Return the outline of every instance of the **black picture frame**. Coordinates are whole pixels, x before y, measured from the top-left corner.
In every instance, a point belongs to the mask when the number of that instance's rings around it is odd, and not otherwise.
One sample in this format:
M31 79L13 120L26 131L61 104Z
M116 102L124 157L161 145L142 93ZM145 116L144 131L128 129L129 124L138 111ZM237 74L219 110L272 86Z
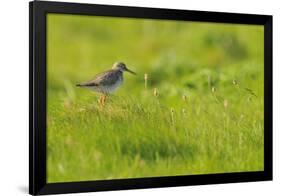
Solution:
M81 192L132 189L163 187L225 183L259 181L272 180L272 16L268 15L260 15L196 11L135 7L85 4L57 2L35 1L29 2L29 19L30 27L29 37L30 79L29 109L30 113L29 152L30 156L29 161L29 193L33 195L42 194L74 193ZM61 183L46 183L46 96L47 92L46 85L46 13L57 13L86 15L107 16L158 19L213 22L224 23L247 24L258 24L264 26L264 171L215 174L194 175L182 176L157 177L128 179L105 180Z

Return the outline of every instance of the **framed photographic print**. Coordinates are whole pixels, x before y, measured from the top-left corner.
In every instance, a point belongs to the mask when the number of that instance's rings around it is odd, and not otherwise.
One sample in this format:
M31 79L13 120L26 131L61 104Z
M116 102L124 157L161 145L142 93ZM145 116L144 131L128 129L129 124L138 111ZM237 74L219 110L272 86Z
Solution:
M30 194L49 194L177 186L272 180L272 16L260 15L211 12L117 6L38 1L34 1L29 4L30 14Z

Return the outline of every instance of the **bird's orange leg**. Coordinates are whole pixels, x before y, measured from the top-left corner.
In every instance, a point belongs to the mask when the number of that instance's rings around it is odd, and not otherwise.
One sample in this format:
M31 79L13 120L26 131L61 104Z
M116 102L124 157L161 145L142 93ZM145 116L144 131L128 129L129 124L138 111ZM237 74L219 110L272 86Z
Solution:
M100 95L100 96L98 100L98 103L102 106L104 106L106 101L106 96L107 95L104 94Z
M103 95L100 95L99 100L98 98L98 102L101 106L103 103Z
M105 93L103 96L102 105L105 106L107 95Z

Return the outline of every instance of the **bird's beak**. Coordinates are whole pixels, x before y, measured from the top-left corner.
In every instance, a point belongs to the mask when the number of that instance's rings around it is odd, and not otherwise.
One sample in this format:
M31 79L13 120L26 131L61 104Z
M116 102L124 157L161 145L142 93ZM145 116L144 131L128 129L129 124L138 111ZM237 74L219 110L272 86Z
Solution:
M136 73L127 68L124 70L132 74L136 75Z

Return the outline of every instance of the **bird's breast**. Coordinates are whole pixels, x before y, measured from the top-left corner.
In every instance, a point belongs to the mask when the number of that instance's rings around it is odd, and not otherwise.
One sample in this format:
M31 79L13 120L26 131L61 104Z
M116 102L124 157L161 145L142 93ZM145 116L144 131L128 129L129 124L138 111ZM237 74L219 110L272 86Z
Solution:
M111 85L106 86L104 87L104 91L107 93L111 93L115 91L120 85L121 87L121 85L123 82L123 78L121 75L116 81L116 82Z

